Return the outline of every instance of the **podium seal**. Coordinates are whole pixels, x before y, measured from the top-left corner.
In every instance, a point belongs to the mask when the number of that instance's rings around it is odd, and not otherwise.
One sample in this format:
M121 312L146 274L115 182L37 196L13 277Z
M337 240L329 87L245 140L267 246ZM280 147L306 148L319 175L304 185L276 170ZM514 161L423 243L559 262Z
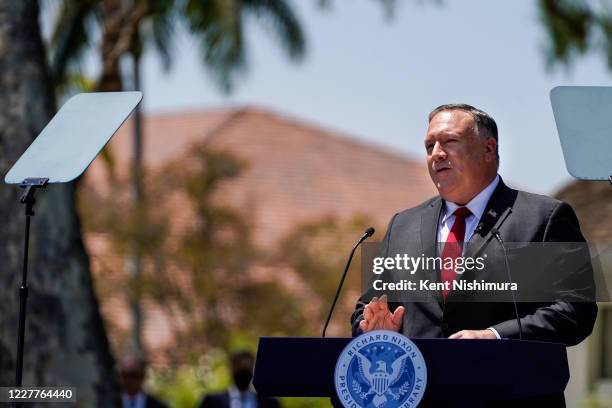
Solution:
M336 364L334 376L335 388L339 399L345 408L355 408L359 407L370 408L409 408L416 407L421 400L426 389L427 377L427 371L424 359L420 351L412 341L399 333L383 330L379 330L362 334L351 341L344 349L340 355Z

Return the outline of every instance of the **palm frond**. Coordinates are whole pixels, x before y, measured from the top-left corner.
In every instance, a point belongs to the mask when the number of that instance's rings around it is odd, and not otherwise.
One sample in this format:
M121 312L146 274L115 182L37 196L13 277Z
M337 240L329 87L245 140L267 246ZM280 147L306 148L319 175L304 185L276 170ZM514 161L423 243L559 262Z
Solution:
M172 0L146 0L150 11L148 19L144 23L141 32L141 37L145 43L149 43L153 46L161 60L164 71L170 71L172 64L174 37L176 32L175 27L178 16L176 10L176 1Z
M223 90L227 92L231 90L235 75L245 70L246 63L243 28L242 24L240 2L239 0L189 0L184 11L184 16L189 30L200 42L200 47L204 62L209 69L217 85Z
M587 51L592 28L594 24L594 17L586 3L581 1L565 0L539 0L540 12L540 18L544 26L548 33L550 43L547 50L548 58L550 63L557 61L568 64L576 54L582 54Z
M64 0L61 4L56 18L54 24L50 44L51 58L50 67L55 83L60 86L66 82L72 73L68 71L80 64L83 57L90 46L91 27L97 14L97 10L98 2L94 0Z
M63 82L54 84L56 88L56 94L62 101L77 93L84 92L91 92L95 91L95 79L87 76L79 72L70 72L65 75Z
M285 0L243 0L243 4L246 12L252 12L256 17L267 20L271 23L276 35L282 46L290 58L297 60L302 58L305 53L306 41L297 17Z

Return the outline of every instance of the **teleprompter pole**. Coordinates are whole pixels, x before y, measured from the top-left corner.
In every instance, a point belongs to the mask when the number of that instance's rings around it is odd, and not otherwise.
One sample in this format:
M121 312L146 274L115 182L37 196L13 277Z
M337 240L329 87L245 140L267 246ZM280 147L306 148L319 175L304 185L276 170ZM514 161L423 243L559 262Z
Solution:
M46 187L49 178L27 178L19 185L24 191L19 201L25 205L25 218L26 216L24 243L23 259L22 280L19 290L20 309L19 312L19 323L17 345L17 353L15 382L17 387L22 387L23 363L24 347L26 312L28 289L27 282L29 247L30 219L34 214L33 208L35 203L34 197L36 189ZM22 402L17 402L14 407L22 407Z

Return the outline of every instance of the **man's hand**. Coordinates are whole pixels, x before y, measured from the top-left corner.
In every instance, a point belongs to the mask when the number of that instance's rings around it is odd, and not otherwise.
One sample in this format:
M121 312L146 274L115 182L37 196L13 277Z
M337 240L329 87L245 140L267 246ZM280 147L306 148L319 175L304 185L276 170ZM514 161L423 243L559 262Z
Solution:
M451 335L449 338L450 339L497 339L495 334L492 330L486 329L484 330L462 330Z
M403 306L399 306L393 313L388 309L387 296L383 295L380 299L373 297L369 304L366 305L363 312L363 319L358 326L365 332L368 332L374 330L389 330L398 332L402 326L402 321L405 310Z

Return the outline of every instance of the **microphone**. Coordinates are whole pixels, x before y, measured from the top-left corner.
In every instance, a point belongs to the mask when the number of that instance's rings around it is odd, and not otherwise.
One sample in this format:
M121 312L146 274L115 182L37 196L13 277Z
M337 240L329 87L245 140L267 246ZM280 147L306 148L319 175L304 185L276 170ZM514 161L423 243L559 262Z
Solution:
M490 231L497 240L501 246L504 252L505 267L509 281L509 283L512 283L512 279L509 265L508 263L507 250L504 244L498 229L494 228ZM516 320L519 331L519 340L522 340L522 327L520 319L516 300L515 296L514 291L511 291Z
M343 273L336 293L331 306L327 319L324 326L322 334L322 338L325 338L327 328L330 322L332 315L334 309L343 285L345 279L353 257L355 251L364 241L375 233L375 229L372 227L368 227L358 241L353 247L351 251Z
M366 239L370 237L375 233L375 229L372 227L370 227L366 229L358 244L358 245Z

